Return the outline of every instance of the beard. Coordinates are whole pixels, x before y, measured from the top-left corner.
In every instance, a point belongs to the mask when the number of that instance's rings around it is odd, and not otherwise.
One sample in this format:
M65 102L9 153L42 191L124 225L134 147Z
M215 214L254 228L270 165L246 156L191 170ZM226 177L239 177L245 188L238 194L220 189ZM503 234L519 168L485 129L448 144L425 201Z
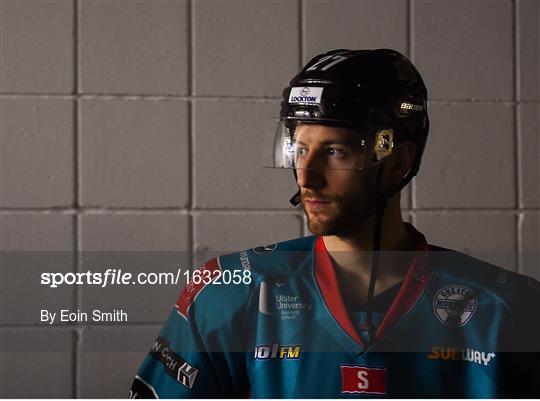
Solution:
M369 198L365 194L350 194L346 196L335 197L330 199L332 203L328 210L321 211L305 209L308 229L313 234L319 236L326 236L333 235L343 237L351 236L356 231L375 213L374 200ZM301 193L302 203L305 198L319 198L328 199L327 197L321 196L311 193Z

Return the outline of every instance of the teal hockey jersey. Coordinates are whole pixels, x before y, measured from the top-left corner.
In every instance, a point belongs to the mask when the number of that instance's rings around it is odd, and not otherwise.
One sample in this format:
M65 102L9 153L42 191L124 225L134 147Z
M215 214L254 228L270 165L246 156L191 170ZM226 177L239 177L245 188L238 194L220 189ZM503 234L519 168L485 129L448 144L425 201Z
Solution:
M427 244L425 237L410 224L406 224L409 234L416 240L417 248L404 281L394 288L386 311L373 311L375 330L370 331L362 324L365 320L362 311L349 312L341 295L333 264L321 237L310 236L221 256L204 263L197 276L210 278L189 283L182 292L167 321L135 377L130 394L131 398L200 398L221 397L272 398L424 398L471 398L540 397L539 319L540 293L538 281L457 252Z

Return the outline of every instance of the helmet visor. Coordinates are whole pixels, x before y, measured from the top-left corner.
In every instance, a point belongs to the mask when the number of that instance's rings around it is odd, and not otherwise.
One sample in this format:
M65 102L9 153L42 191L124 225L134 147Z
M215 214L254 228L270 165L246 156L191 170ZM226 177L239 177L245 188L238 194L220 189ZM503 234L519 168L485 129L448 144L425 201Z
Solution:
M271 149L271 154L265 158L265 166L273 168L347 170L360 170L374 165L381 162L383 158L391 154L393 147L393 133L392 129L368 130L331 125L323 125L305 122L282 119L278 124L272 144L265 149Z

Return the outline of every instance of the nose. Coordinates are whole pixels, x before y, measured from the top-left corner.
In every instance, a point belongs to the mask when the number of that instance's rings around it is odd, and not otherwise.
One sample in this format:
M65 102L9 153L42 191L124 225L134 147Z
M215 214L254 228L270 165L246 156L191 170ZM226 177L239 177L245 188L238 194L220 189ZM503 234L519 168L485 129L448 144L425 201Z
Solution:
M323 169L316 165L315 161L311 159L304 162L296 169L297 181L298 187L303 188L318 189L324 186L326 181L323 173Z

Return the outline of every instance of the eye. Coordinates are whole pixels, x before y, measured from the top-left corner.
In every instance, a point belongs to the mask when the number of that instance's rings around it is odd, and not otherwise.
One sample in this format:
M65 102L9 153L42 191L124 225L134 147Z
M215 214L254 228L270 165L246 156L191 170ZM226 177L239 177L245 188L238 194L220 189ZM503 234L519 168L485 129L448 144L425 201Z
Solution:
M306 154L307 152L307 148L305 147L300 147L299 145L296 149L296 153L298 156L302 156Z
M329 154L333 157L340 158L346 157L348 153L347 149L339 148L332 147L327 149Z

